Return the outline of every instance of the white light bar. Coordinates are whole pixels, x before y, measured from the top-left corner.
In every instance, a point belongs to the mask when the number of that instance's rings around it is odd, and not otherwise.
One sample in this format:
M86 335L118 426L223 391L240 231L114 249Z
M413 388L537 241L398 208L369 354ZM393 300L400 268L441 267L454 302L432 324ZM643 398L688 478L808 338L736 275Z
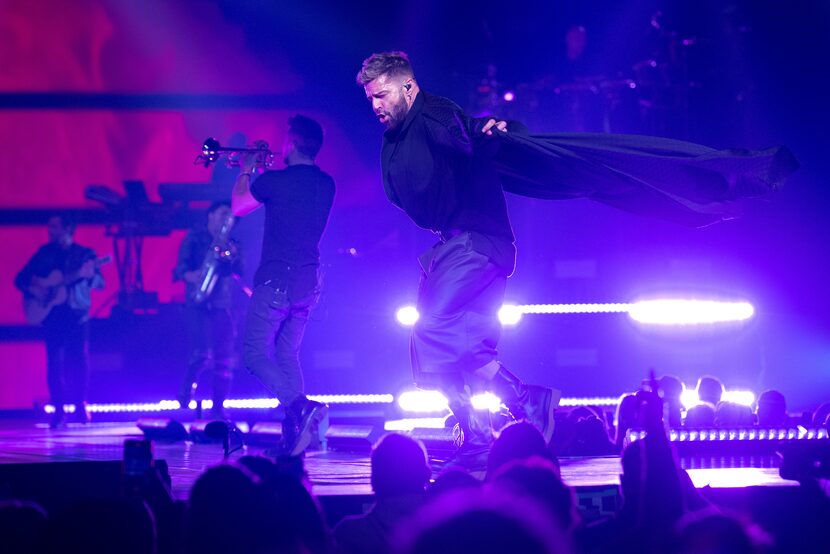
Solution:
M444 428L445 422L443 417L438 417L430 418L427 417L423 418L407 418L403 419L386 421L383 428L387 431L402 431L409 432L416 428L424 428L437 429Z
M752 391L744 390L727 390L722 395L722 401L730 402L746 406L752 406L755 402L756 397Z
M180 409L180 405L178 401L174 400L163 400L153 403L92 403L87 405L87 411L91 413L141 412L152 412L174 410ZM64 407L64 412L69 413L74 413L77 407L73 404L66 404ZM43 408L45 413L50 414L55 413L55 405L47 404Z
M747 390L725 390L722 395L721 400L725 402L729 402L749 407L753 406L756 398L754 392ZM696 388L687 386L681 394L681 405L687 410L702 403L698 395Z
M438 391L422 390L406 391L400 394L397 399L398 405L402 411L416 413L423 413L444 412L449 410L448 399Z
M491 393L487 392L482 394L471 396L471 403L474 409L479 410L488 410L493 413L498 413L501 409L502 402L499 398Z
M628 312L630 317L639 323L659 325L693 325L749 320L754 314L754 307L749 302L726 302L703 300L649 300L638 302L632 305Z
M394 402L394 396L391 394L334 394L330 395L308 395L309 399L328 404L390 404Z
M252 398L250 399L228 399L223 402L223 407L230 409L269 409L279 407L279 401L275 398Z
M578 304L536 304L520 305L516 307L524 314L584 314L607 313L625 313L629 311L632 305L625 303L580 303Z
M562 398L559 403L560 406L565 407L588 406L616 406L619 402L619 397L575 397L573 398Z
M87 405L87 410L92 413L147 412L157 412L182 409L180 403L176 400L163 400L153 403L92 403ZM394 402L394 396L390 394L339 394L335 395L308 395L309 399L329 404L389 404ZM279 407L279 401L274 398L255 398L253 399L228 399L223 402L224 408L237 409L266 409ZM210 409L214 406L211 399L200 400L202 409ZM47 404L43 406L44 413L51 414L55 413L55 405ZM66 404L63 409L67 413L73 413L76 409L75 404ZM195 410L198 402L193 399L186 408Z
M642 300L634 303L604 303L503 305L498 314L499 319L503 325L516 325L524 314L578 314L627 313L633 320L643 324L666 325L694 325L749 320L754 314L754 307L748 302L727 302L710 300L670 299ZM415 306L405 306L396 311L396 318L401 325L409 326L414 325L419 316Z

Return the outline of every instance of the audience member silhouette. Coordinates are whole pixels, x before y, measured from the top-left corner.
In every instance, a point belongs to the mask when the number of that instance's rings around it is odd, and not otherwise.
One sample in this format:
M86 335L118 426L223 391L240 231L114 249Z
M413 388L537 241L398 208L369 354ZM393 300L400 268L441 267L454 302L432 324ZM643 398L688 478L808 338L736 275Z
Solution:
M495 487L503 488L507 492L532 499L547 510L555 524L567 534L571 533L579 521L579 516L576 509L573 491L563 483L557 467L548 460L540 457L534 457L529 459L514 461L500 468L490 480Z
M785 397L782 393L776 390L766 390L759 395L756 414L759 427L784 427L788 425L788 417Z
M263 544L261 531L256 524L265 508L265 503L251 473L241 468L229 465L221 465L209 469L198 478L191 491L184 524L185 552L195 554L221 554L257 552Z
M482 484L480 480L473 476L465 470L457 468L451 468L441 472L427 488L425 499L426 502L432 502L441 496L452 492L479 489Z
M715 406L721 401L724 390L724 387L721 381L717 378L711 375L707 375L699 378L696 388L699 400Z
M39 505L32 502L13 500L0 501L0 551L9 554L29 554L35 552L43 552L46 548L46 535L48 524L48 517L45 511Z
M684 392L685 388L681 380L677 377L673 375L664 375L659 380L659 387L661 396L663 400L667 417L668 426L672 428L677 428L681 426L681 415L683 408L681 400L682 393Z
M677 537L675 554L761 554L761 544L756 544L749 530L736 519L717 512L707 511L688 516L680 522Z
M573 435L570 442L562 453L567 456L602 456L614 454L616 451L615 446L609 438L607 429L603 420L593 415L580 419L575 425L573 431Z
M621 459L623 472L620 477L623 506L616 516L591 526L579 534L585 552L662 552L670 545L672 528L683 514L684 507L682 482L667 438L664 431L662 417L662 402L656 394L648 391L637 391L636 396L637 427L645 430L648 436L628 444L624 450Z
M295 475L278 470L270 478L262 483L262 488L265 494L265 509L260 520L266 535L265 543L268 547L268 552L307 554L324 554L330 550L329 532L322 517L320 507L304 485Z
M555 460L547 445L541 432L533 425L525 421L519 421L506 425L492 446L488 457L487 468L487 478L494 474L499 468L512 461L528 459L536 456L545 458L555 463Z
M395 542L398 546L398 554L502 554L506 552L529 554L555 554L572 552L565 535L553 525L542 507L528 499L512 495L493 488L483 489L462 491L443 496L439 502L429 504L419 511L411 525L401 527L399 537Z
M703 402L692 407L687 410L683 425L685 427L693 429L701 429L714 427L715 421L715 408L709 403Z
M77 502L62 510L52 518L50 535L51 551L56 553L61 552L92 554L154 554L156 550L155 522L151 511L143 501L135 499L94 499Z
M715 407L714 426L721 428L748 428L754 426L754 417L751 407L732 402L722 401Z
M389 434L382 438L374 448L371 457L371 482L376 502L366 515L347 517L336 526L334 532L335 540L340 551L348 553L382 553L390 551L393 531L398 523L412 516L424 501L425 487L429 480L431 472L423 445L409 437L399 434Z
M616 429L615 444L616 452L621 452L623 448L626 436L628 430L634 427L636 423L636 409L637 403L635 394L626 394L621 397L617 407L616 418Z

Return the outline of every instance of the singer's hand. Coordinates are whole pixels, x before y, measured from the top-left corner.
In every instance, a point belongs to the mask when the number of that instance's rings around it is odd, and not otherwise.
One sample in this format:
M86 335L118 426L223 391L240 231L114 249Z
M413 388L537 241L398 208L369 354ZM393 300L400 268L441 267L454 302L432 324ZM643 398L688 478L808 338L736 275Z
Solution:
M489 135L493 135L493 130L494 126L498 131L507 132L507 121L497 121L491 118L487 122L482 129L482 133Z

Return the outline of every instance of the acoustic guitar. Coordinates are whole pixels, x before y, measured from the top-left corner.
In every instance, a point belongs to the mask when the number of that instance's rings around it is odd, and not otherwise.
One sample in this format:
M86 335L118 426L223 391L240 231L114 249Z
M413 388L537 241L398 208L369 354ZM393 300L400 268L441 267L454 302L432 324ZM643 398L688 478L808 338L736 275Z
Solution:
M48 276L41 278L35 278L28 288L28 293L24 294L23 307L26 320L30 325L37 325L43 322L55 306L65 303L68 297L67 286L80 278L77 271L65 277L60 270L55 269ZM110 256L105 256L94 260L96 269L112 260Z

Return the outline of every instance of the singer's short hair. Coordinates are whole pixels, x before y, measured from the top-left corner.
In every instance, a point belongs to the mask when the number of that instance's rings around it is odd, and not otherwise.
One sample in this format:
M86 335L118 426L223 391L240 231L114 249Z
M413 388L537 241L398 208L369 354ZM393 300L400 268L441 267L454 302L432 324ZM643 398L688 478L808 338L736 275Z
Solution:
M364 86L373 81L382 75L395 76L406 76L410 77L414 76L410 61L408 55L402 51L391 51L389 52L374 53L363 61L361 69L357 75L356 80L360 86Z

